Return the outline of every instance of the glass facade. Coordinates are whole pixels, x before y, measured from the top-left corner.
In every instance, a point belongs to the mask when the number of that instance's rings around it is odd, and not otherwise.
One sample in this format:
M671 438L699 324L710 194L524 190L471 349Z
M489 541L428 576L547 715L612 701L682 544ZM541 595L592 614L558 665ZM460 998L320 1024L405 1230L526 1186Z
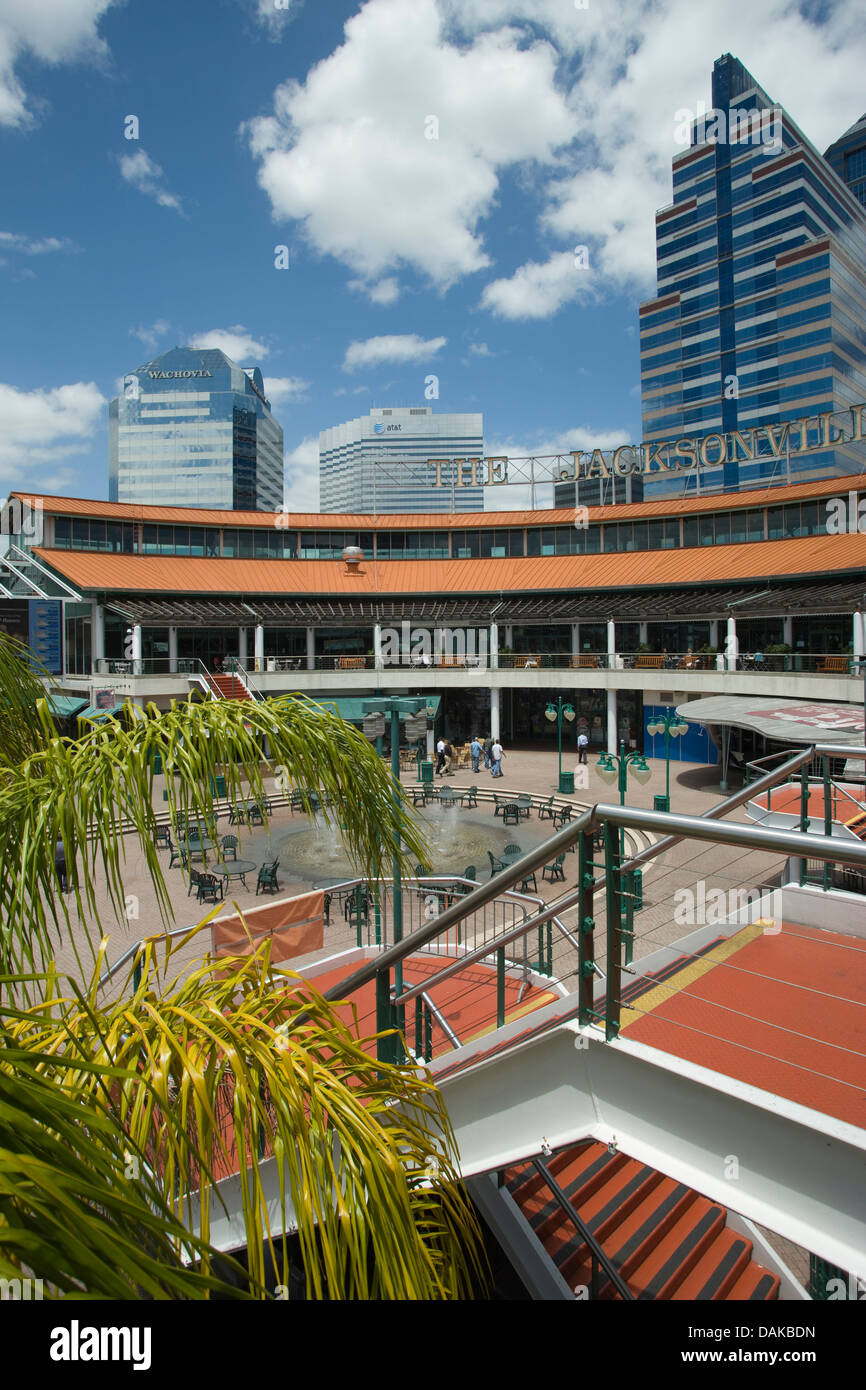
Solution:
M473 482L472 460L484 457L482 414L437 414L429 407L411 408L373 408L368 415L322 431L319 438L320 507L323 512L352 514L363 513L395 514L484 511L484 494L477 471Z
M124 377L124 394L112 400L109 410L109 499L118 502L249 510L279 510L283 504L283 434L265 398L263 380L258 367L249 372L237 366L222 351L175 348Z
M712 85L713 110L692 123L691 146L673 160L673 204L657 213L658 297L641 305L640 322L643 439L649 442L740 431L848 408L866 398L866 215L845 183L740 63L729 54L715 62ZM866 460L861 441L787 456L762 437L755 446L700 471L701 485L727 489L755 486L768 479L797 481L860 472ZM696 487L695 469L647 477L645 496L680 495Z
M838 175L849 187L855 197L866 209L866 113L849 130L825 151L824 157Z

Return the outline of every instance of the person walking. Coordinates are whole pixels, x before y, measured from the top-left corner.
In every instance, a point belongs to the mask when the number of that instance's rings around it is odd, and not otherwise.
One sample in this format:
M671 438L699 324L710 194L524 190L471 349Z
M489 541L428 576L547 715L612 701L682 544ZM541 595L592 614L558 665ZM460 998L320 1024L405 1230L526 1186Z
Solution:
M444 750L445 764L445 775L449 776L453 775L453 769L454 751L453 746L450 741L446 741Z
M436 745L437 757L436 776L441 775L445 767L445 741L441 736Z
M470 745L470 751L473 767L473 771L476 775L479 770L479 761L483 751L483 746L478 737L474 736Z
M491 768L491 753L493 746L493 741L492 736L488 735L484 742L483 746L485 763L485 769L488 770Z
M66 892L68 888L68 877L67 864L64 844L62 838L56 839L55 854L55 867L59 882L61 892Z
M502 776L501 763L504 753L502 746L498 739L493 743L491 751L492 766L491 777Z
M589 741L587 734L582 730L577 739L578 749L578 764L587 764L587 753Z

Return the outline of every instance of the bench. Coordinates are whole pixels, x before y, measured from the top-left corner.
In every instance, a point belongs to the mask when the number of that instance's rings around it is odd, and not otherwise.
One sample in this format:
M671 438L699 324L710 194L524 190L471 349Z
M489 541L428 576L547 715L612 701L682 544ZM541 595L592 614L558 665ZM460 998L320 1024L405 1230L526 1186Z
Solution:
M343 670L366 669L366 657L339 657L337 660L337 669Z
M570 669L598 669L598 658L597 654L581 654L570 659Z
M816 666L816 672L824 674L836 673L843 674L848 674L849 658L844 656L825 656L819 660Z
M640 653L636 655L633 669L663 669L665 657L661 654L649 653Z

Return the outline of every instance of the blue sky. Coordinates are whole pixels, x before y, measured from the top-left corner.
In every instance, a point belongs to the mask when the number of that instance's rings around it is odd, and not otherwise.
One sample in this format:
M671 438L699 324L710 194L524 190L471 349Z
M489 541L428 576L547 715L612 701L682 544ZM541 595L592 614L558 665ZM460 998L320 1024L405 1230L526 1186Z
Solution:
M654 210L671 201L670 168L682 112L709 103L712 62L732 50L821 149L863 113L866 36L860 0L798 5L780 0L733 0L724 6L685 0L318 0L0 0L0 497L15 486L94 497L107 495L107 405L123 373L178 343L222 347L243 366L259 365L285 433L288 505L294 510L317 509L317 432L376 406L425 404L424 378L437 374L440 410L483 410L488 452L519 454L611 445L641 438L636 306L654 292ZM275 267L275 247L289 247L289 269Z

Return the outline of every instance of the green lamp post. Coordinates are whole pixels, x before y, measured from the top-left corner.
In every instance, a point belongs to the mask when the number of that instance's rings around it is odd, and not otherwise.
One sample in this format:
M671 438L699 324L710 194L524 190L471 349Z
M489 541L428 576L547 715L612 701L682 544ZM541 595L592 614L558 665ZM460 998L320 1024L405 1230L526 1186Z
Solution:
M569 794L574 792L574 773L563 774L562 765L562 732L563 718L570 723L574 721L576 713L572 705L563 701L562 697L558 697L556 704L548 703L545 709L545 716L550 722L556 721L558 736L558 790L560 794Z
M617 783L620 796L620 805L624 806L629 768L638 783L645 784L651 778L652 772L643 755L636 751L625 753L625 742L621 742L619 755L607 753L602 754L596 767L599 776L609 785ZM620 857L624 852L624 828L620 826Z
M647 733L652 736L663 734L665 739L666 777L666 791L663 799L659 794L655 798L655 810L670 811L669 779L670 775L670 750L671 740L684 735L688 730L688 724L673 711L668 709L667 713L654 716L647 724Z

